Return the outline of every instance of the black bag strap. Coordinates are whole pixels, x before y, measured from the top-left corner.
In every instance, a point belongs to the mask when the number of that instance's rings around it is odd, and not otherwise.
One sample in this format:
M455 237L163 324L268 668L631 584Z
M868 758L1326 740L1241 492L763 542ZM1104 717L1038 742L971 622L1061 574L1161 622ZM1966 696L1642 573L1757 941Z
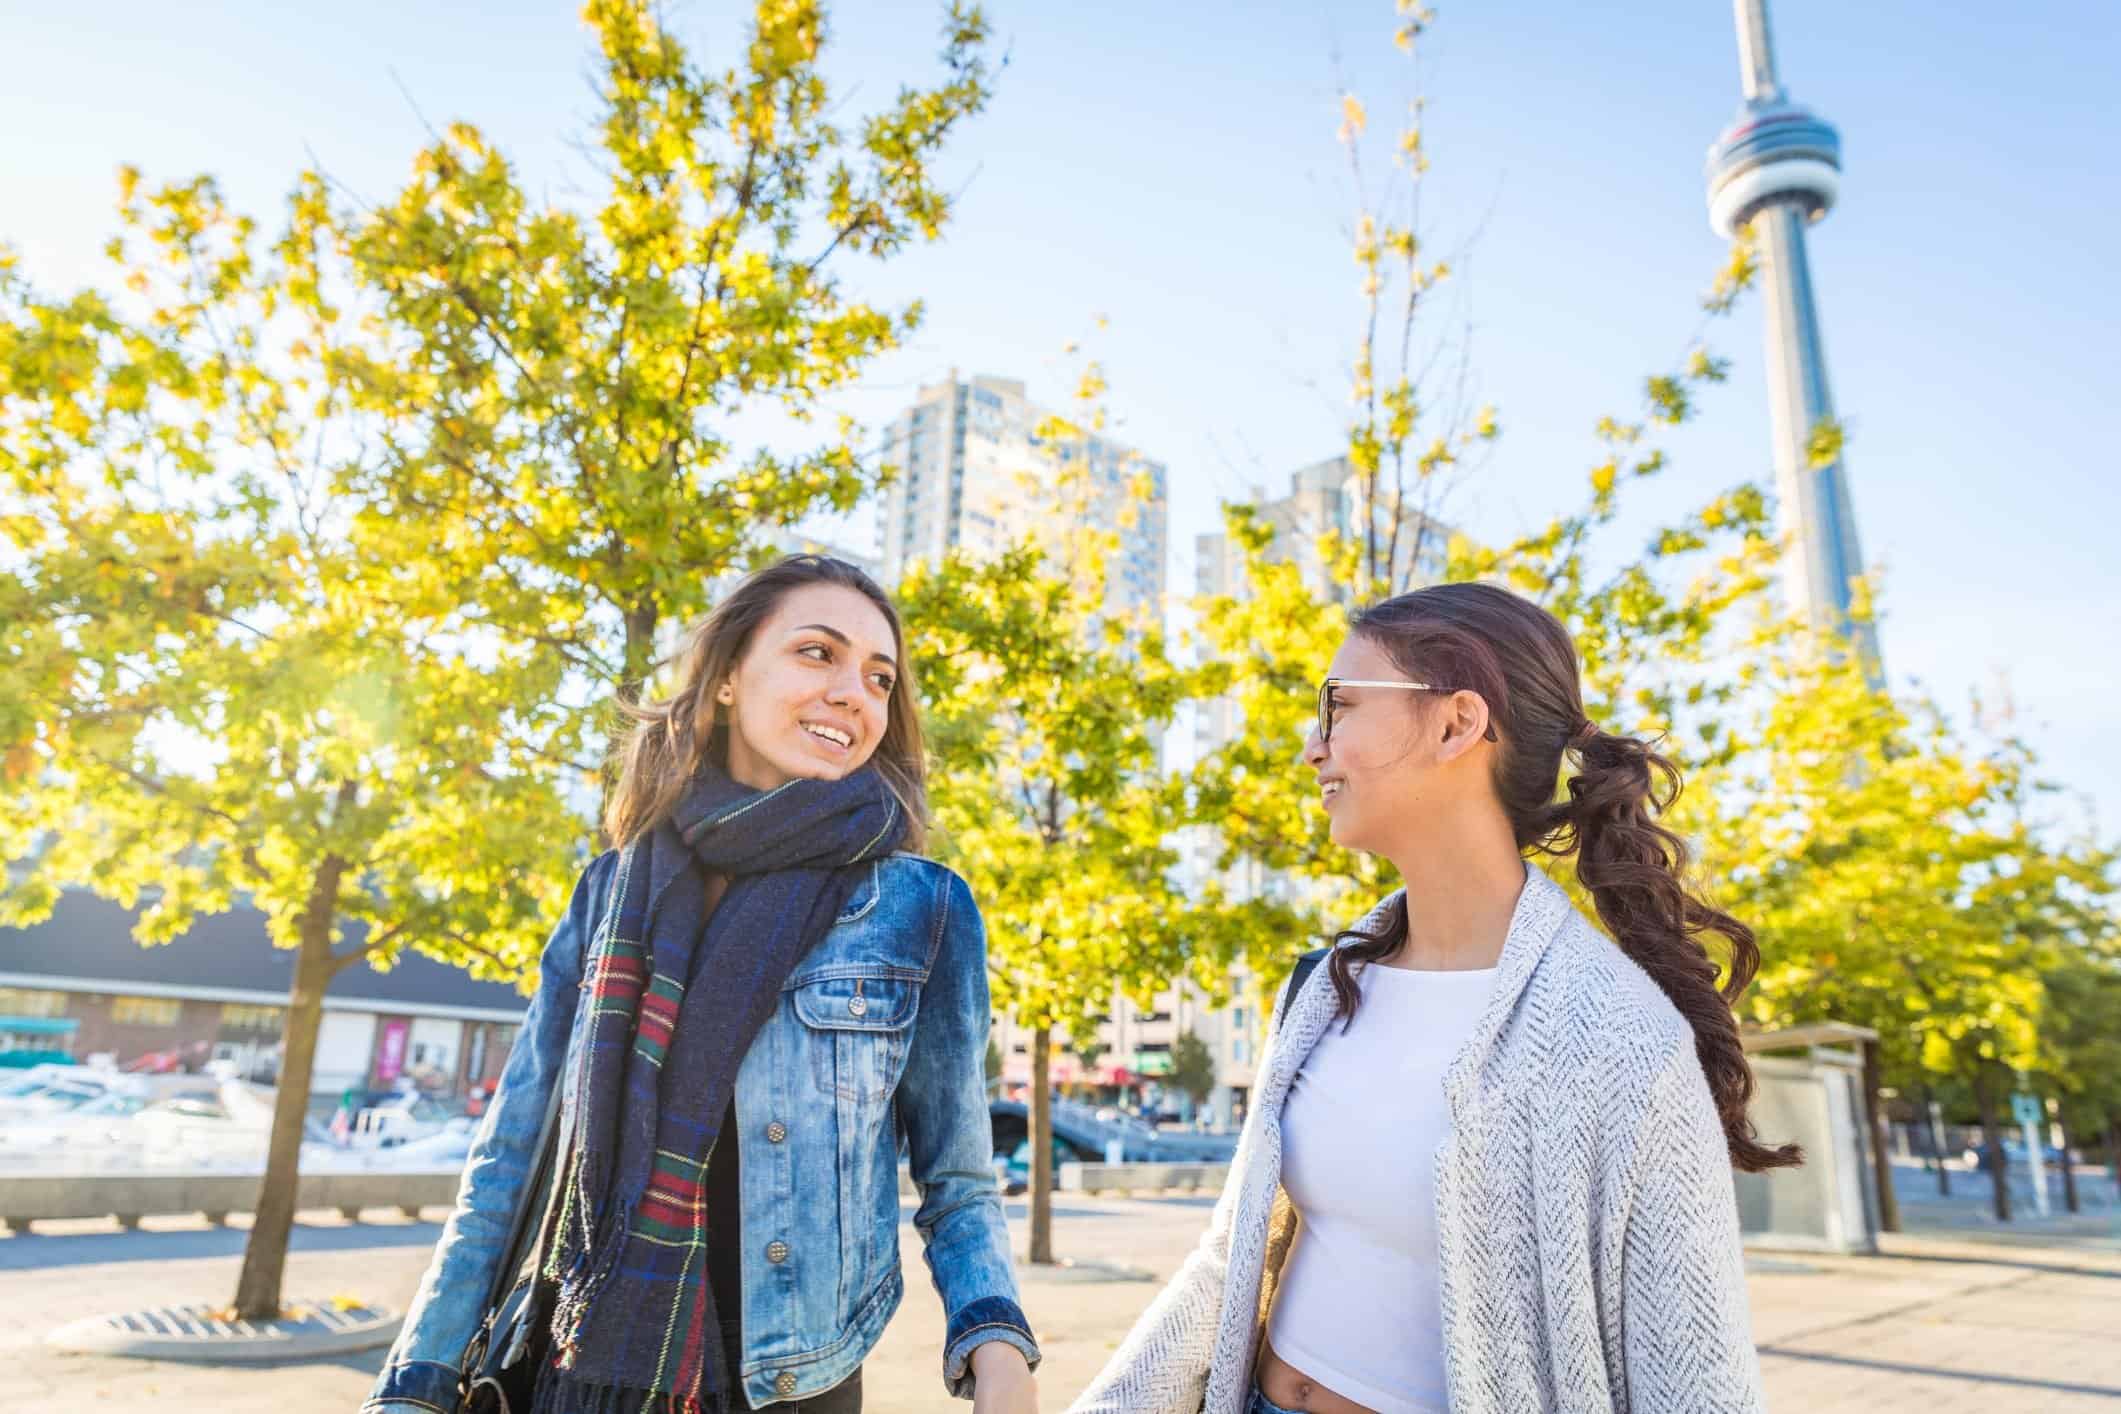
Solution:
M512 1215L508 1239L491 1280L481 1327L475 1341L490 1338L492 1325L515 1284L527 1255L544 1241L557 1180L555 1174L564 1145L562 1118L563 1102L570 1047L561 1048L537 1142L537 1158ZM617 909L622 870L615 870L606 912ZM594 952L596 941L593 937L584 952L585 972ZM517 1044L528 1044L527 1038L518 1033Z
M523 1192L518 1197L501 1263L497 1265L490 1285L485 1308L489 1318L500 1308L515 1284L534 1234L540 1230L552 1173L556 1164L563 1094L565 1086L565 1055L554 1073L550 1095L537 1142L538 1155Z
M1310 975L1331 952L1331 948L1321 948L1302 955L1295 964L1276 1024L1277 1031L1286 1023L1289 1012Z

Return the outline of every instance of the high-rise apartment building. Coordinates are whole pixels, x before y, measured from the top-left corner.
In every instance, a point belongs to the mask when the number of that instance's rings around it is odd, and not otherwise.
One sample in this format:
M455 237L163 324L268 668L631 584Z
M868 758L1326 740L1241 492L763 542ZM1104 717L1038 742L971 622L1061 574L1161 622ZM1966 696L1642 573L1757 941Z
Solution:
M955 376L921 390L915 402L884 431L884 456L901 470L883 497L879 555L888 578L895 581L914 560L936 560L955 548L976 557L994 554L1026 537L1057 549L1072 525L1056 512L1057 459L1065 454L1088 457L1079 514L1094 528L1115 534L1119 546L1107 569L1107 605L1116 612L1162 609L1168 536L1166 467L1110 438L1094 432L1057 442L1040 433L1050 414L1029 399L1021 381L984 376L961 379Z

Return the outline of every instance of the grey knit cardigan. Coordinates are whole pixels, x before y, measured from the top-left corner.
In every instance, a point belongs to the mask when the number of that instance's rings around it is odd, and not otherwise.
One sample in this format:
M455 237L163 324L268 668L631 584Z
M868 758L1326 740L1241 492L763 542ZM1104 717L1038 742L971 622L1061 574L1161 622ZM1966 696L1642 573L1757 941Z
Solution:
M1436 1155L1436 1214L1446 1366L1451 1414L1529 1414L1533 1411L1754 1411L1764 1408L1749 1321L1728 1147L1686 1023L1652 980L1583 917L1560 887L1529 864L1488 1005L1444 1079L1453 1128ZM1327 968L1317 967L1269 1036L1251 1106L1223 1194L1200 1244L1138 1322L1070 1414L1243 1414L1261 1330L1298 1220L1280 1186L1283 1106L1293 1079L1335 1014ZM1357 926L1374 925L1390 898Z

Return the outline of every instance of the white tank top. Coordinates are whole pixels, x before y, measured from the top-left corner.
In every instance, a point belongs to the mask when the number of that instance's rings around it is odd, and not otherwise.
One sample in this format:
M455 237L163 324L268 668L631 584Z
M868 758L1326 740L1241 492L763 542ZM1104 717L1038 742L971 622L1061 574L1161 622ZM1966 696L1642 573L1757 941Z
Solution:
M1436 972L1370 965L1358 973L1362 1002L1348 1031L1331 1023L1297 1074L1283 1111L1283 1184L1302 1219L1300 1234L1286 1262L1268 1328L1274 1352L1321 1386L1383 1414L1447 1414L1435 1213L1435 1153L1450 1129L1443 1077L1488 1001L1496 970Z

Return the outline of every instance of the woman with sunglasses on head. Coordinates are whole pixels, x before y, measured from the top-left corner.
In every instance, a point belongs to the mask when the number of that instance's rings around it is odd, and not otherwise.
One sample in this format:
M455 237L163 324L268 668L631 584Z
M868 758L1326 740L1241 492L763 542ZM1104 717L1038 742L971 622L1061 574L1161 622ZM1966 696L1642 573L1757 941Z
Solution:
M549 1097L562 1087L558 1183L540 1226L550 1297L549 1352L537 1361L532 1414L682 1414L766 1408L849 1414L861 1409L861 1364L900 1302L898 1147L902 1137L921 1201L914 1218L946 1317L942 1381L982 1414L1034 1414L1037 1347L1018 1303L1005 1224L993 1182L983 1064L990 1017L982 921L962 879L911 852L923 839L925 761L897 613L870 577L840 560L798 555L747 578L686 640L670 697L635 707L604 826L617 847L591 863L543 956L539 986L471 1155L457 1205L366 1412L396 1414L457 1409L463 1362L533 1171Z
M1077 1414L1528 1414L1532 1411L1747 1411L1762 1407L1730 1174L1798 1163L1798 1151L1759 1144L1745 1113L1752 1084L1730 1003L1758 965L1750 930L1688 889L1685 845L1655 820L1679 786L1675 769L1640 739L1602 731L1583 714L1575 646L1551 614L1493 585L1455 584L1408 592L1360 612L1334 661L1302 759L1315 771L1334 842L1388 858L1405 884L1304 964L1280 998L1230 1178L1203 1240L1074 1408ZM1573 856L1604 932L1527 856ZM1721 989L1701 934L1718 934L1730 957Z

